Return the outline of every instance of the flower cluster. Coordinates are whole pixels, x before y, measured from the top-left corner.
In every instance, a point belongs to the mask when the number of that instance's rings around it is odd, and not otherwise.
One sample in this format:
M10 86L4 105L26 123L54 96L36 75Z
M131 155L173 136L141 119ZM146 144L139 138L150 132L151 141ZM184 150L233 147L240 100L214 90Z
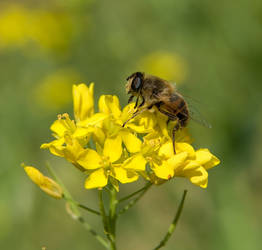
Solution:
M167 125L167 118L154 108L141 114L128 122L125 127L122 126L125 121L133 115L134 111L134 103L129 104L121 110L117 96L107 95L102 95L99 100L98 104L99 112L95 113L93 95L94 85L92 82L89 87L83 84L73 86L74 120L71 119L68 114L59 115L58 118L51 126L55 140L41 145L42 149L49 149L51 153L57 156L63 157L80 170L87 174L85 185L87 189L104 187L110 182L118 191L119 187L119 183L129 183L137 180L141 177L156 184L160 184L175 177L186 177L194 184L203 188L207 187L208 177L207 170L219 164L219 160L206 149L195 150L190 143L190 138L185 128L177 133L175 145L176 149L176 154L174 154L172 142L171 138L169 134L171 123Z
M37 9L30 9L18 4L9 4L5 7L1 6L0 15L0 48L12 47L16 47L20 48L33 42L39 45L39 47L45 50L55 52L63 52L67 50L72 39L73 33L72 31L73 21L69 15L64 10L48 11Z

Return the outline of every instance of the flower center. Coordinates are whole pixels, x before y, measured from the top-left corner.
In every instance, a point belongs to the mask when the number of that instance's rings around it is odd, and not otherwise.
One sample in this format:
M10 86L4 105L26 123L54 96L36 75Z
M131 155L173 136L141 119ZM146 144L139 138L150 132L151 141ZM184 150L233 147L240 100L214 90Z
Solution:
M109 166L111 162L110 163L110 158L107 156L102 156L102 160L98 163L102 166L105 167Z

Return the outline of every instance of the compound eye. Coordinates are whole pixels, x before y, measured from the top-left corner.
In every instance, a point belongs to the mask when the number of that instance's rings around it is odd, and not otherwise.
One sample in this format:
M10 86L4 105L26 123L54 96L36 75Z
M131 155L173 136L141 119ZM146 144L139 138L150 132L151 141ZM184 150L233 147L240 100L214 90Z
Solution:
M142 83L142 79L139 77L135 77L133 81L132 82L132 88L134 91L138 91L136 90L140 89Z

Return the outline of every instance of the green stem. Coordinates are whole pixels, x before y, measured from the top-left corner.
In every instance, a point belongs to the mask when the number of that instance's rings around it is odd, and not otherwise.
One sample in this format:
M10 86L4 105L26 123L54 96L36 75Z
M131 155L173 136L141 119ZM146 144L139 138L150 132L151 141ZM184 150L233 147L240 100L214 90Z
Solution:
M150 183L147 183L144 187L140 189L135 192L134 192L127 196L120 199L119 200L118 202L120 203L131 198L137 194L145 190L145 189L149 189L147 188L153 184L149 182Z
M92 213L100 216L101 215L100 212L99 212L84 205L77 203L76 204L77 206Z
M109 246L105 239L98 234L97 234L95 230L93 230L91 226L85 221L81 215L81 214L78 209L79 204L75 201L74 200L69 192L66 188L62 181L59 179L52 168L49 163L46 163L46 166L50 174L54 179L61 187L63 191L63 197L70 205L70 213L71 217L78 220L84 227L86 229L106 248L109 249ZM91 210L94 212L92 213L96 212L98 213L97 211L90 209L84 206L86 210L90 211Z
M109 225L110 233L112 241L112 249L116 249L115 241L116 239L116 235L115 237L116 231L116 218L117 220L116 211L117 204L118 202L116 196L116 191L114 187L111 187L110 194L110 198L109 215Z
M104 238L103 238L94 231L91 227L82 217L78 217L77 219L84 227L85 228L101 243L106 249L109 249L109 245L108 244L105 240Z
M71 196L69 197L65 195L63 195L63 198L67 201L74 204L74 205L87 211L100 216L101 215L100 212L99 212L84 205L79 203L72 198Z
M104 230L104 232L106 236L110 243L110 249L115 249L114 246L114 240L111 234L110 229L110 225L109 218L106 213L105 210L103 198L103 190L98 190L99 198L99 203L100 211L102 218Z
M184 204L185 198L186 198L187 190L184 190L184 191L180 204L178 208L178 210L173 220L171 225L169 226L168 231L163 239L160 243L154 250L157 250L161 248L166 245L167 242L171 236L175 229L178 221L182 212Z
M143 196L148 190L152 185L152 183L148 183L143 189L142 192L141 190L139 196L131 201L123 208L119 211L118 215L120 215L124 213L129 209L135 205Z

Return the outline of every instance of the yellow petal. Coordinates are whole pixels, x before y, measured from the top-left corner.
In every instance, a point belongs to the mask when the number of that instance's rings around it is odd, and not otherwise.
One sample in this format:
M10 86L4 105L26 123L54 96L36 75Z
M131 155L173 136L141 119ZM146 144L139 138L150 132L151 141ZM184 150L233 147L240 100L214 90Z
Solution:
M101 188L107 185L108 179L108 177L104 169L103 168L99 168L101 169L96 170L89 175L85 182L85 188L88 189L97 188Z
M122 131L121 130L121 134L123 142L125 145L127 149L130 153L135 153L140 151L141 149L142 142L133 134L129 132L126 130Z
M51 153L56 156L63 157L64 157L64 151L65 147L63 146L56 146L53 145L49 146L49 149L50 153Z
M159 154L160 156L164 156L168 158L172 157L174 154L173 145L171 141L168 142L164 144L160 147Z
M145 158L140 154L136 154L138 155L135 155L129 158L123 163L123 167L127 169L130 169L139 171L143 171L145 170L146 162Z
M55 140L49 143L45 143L40 146L41 149L49 149L51 153L57 156L63 157L64 156L63 151L64 147L63 145L65 141L64 142L64 138L59 138L61 139Z
M112 138L108 138L105 140L103 154L104 156L108 156L111 162L115 162L116 161L121 157L122 151L122 140L120 135L117 136Z
M120 107L119 100L117 96L107 95L102 95L99 100L99 111L106 114L112 114L116 119L120 117L121 113Z
M154 131L155 121L155 117L152 113L148 111L145 111L139 115L135 118L130 120L126 125L126 127L138 133L149 133ZM134 109L132 112L132 113L129 114L127 118L124 119L123 117L125 117L123 113L122 121L124 122L129 118L130 118L135 111Z
M74 121L70 119L68 114L58 115L58 120L57 120L52 124L50 128L58 137L63 137L66 132L71 133L73 133L75 131L76 127Z
M219 164L220 164L220 160L212 154L210 152L208 149L200 149L196 151L196 161L206 169L206 170L211 168Z
M41 188L44 192L53 197L58 199L62 198L63 193L62 189L59 184L58 184L53 180L52 179L45 176L38 170L35 168L31 166L25 166L24 169L27 174L32 181Z
M168 162L164 162L162 165L158 165L154 163L153 162L153 166L152 168L156 176L162 179L166 179L167 180L173 177L174 175L174 171L173 167L169 164L166 163Z
M125 169L121 167L114 167L111 175L122 183L128 183L133 182L137 180L139 176L138 175L135 171Z
M92 115L94 111L94 106L93 93L94 85L92 82L89 87L84 84L74 85L73 88L73 96L74 110L74 114L77 122L81 121L86 119Z
M90 135L93 131L93 130L94 129L90 128L77 127L73 135L75 138L80 137L89 137Z
M167 160L162 162L162 165L157 165L159 164L154 163L154 167L153 170L155 173L157 177L164 179L168 179L172 178L181 167L183 167L188 157L188 153L187 152L183 152L178 154L172 156L172 157Z
M108 115L103 113L95 113L95 114L85 119L80 121L77 123L79 127L80 126L84 127L91 126L99 126L99 124L108 117Z
M182 152L180 153L179 153L173 156L167 160L167 163L171 165L176 172L180 167L184 166L184 165L188 159L188 153L186 152Z
M183 168L182 171L185 171L194 170L200 167L199 163L196 161L191 160L190 162L189 160Z
M93 129L93 137L94 141L100 144L101 145L103 145L105 140L105 135L102 129L97 127L96 127L94 128Z
M200 167L194 170L186 172L185 176L194 184L199 186L203 188L206 188L208 183L208 174L206 170L202 167L200 165Z
M156 117L157 123L160 128L161 133L165 136L167 137L169 136L167 126L167 119L168 119L166 115L163 114L158 111L156 111Z
M85 149L84 151L80 153L78 157L77 162L79 164L84 168L87 169L96 169L100 167L101 167L102 158L101 157L95 150L89 149Z
M187 143L182 143L182 142L180 143L176 143L175 148L176 149L176 153L185 152L189 153L188 154L188 157L193 159L193 157L194 159L196 155L194 149L191 145Z

